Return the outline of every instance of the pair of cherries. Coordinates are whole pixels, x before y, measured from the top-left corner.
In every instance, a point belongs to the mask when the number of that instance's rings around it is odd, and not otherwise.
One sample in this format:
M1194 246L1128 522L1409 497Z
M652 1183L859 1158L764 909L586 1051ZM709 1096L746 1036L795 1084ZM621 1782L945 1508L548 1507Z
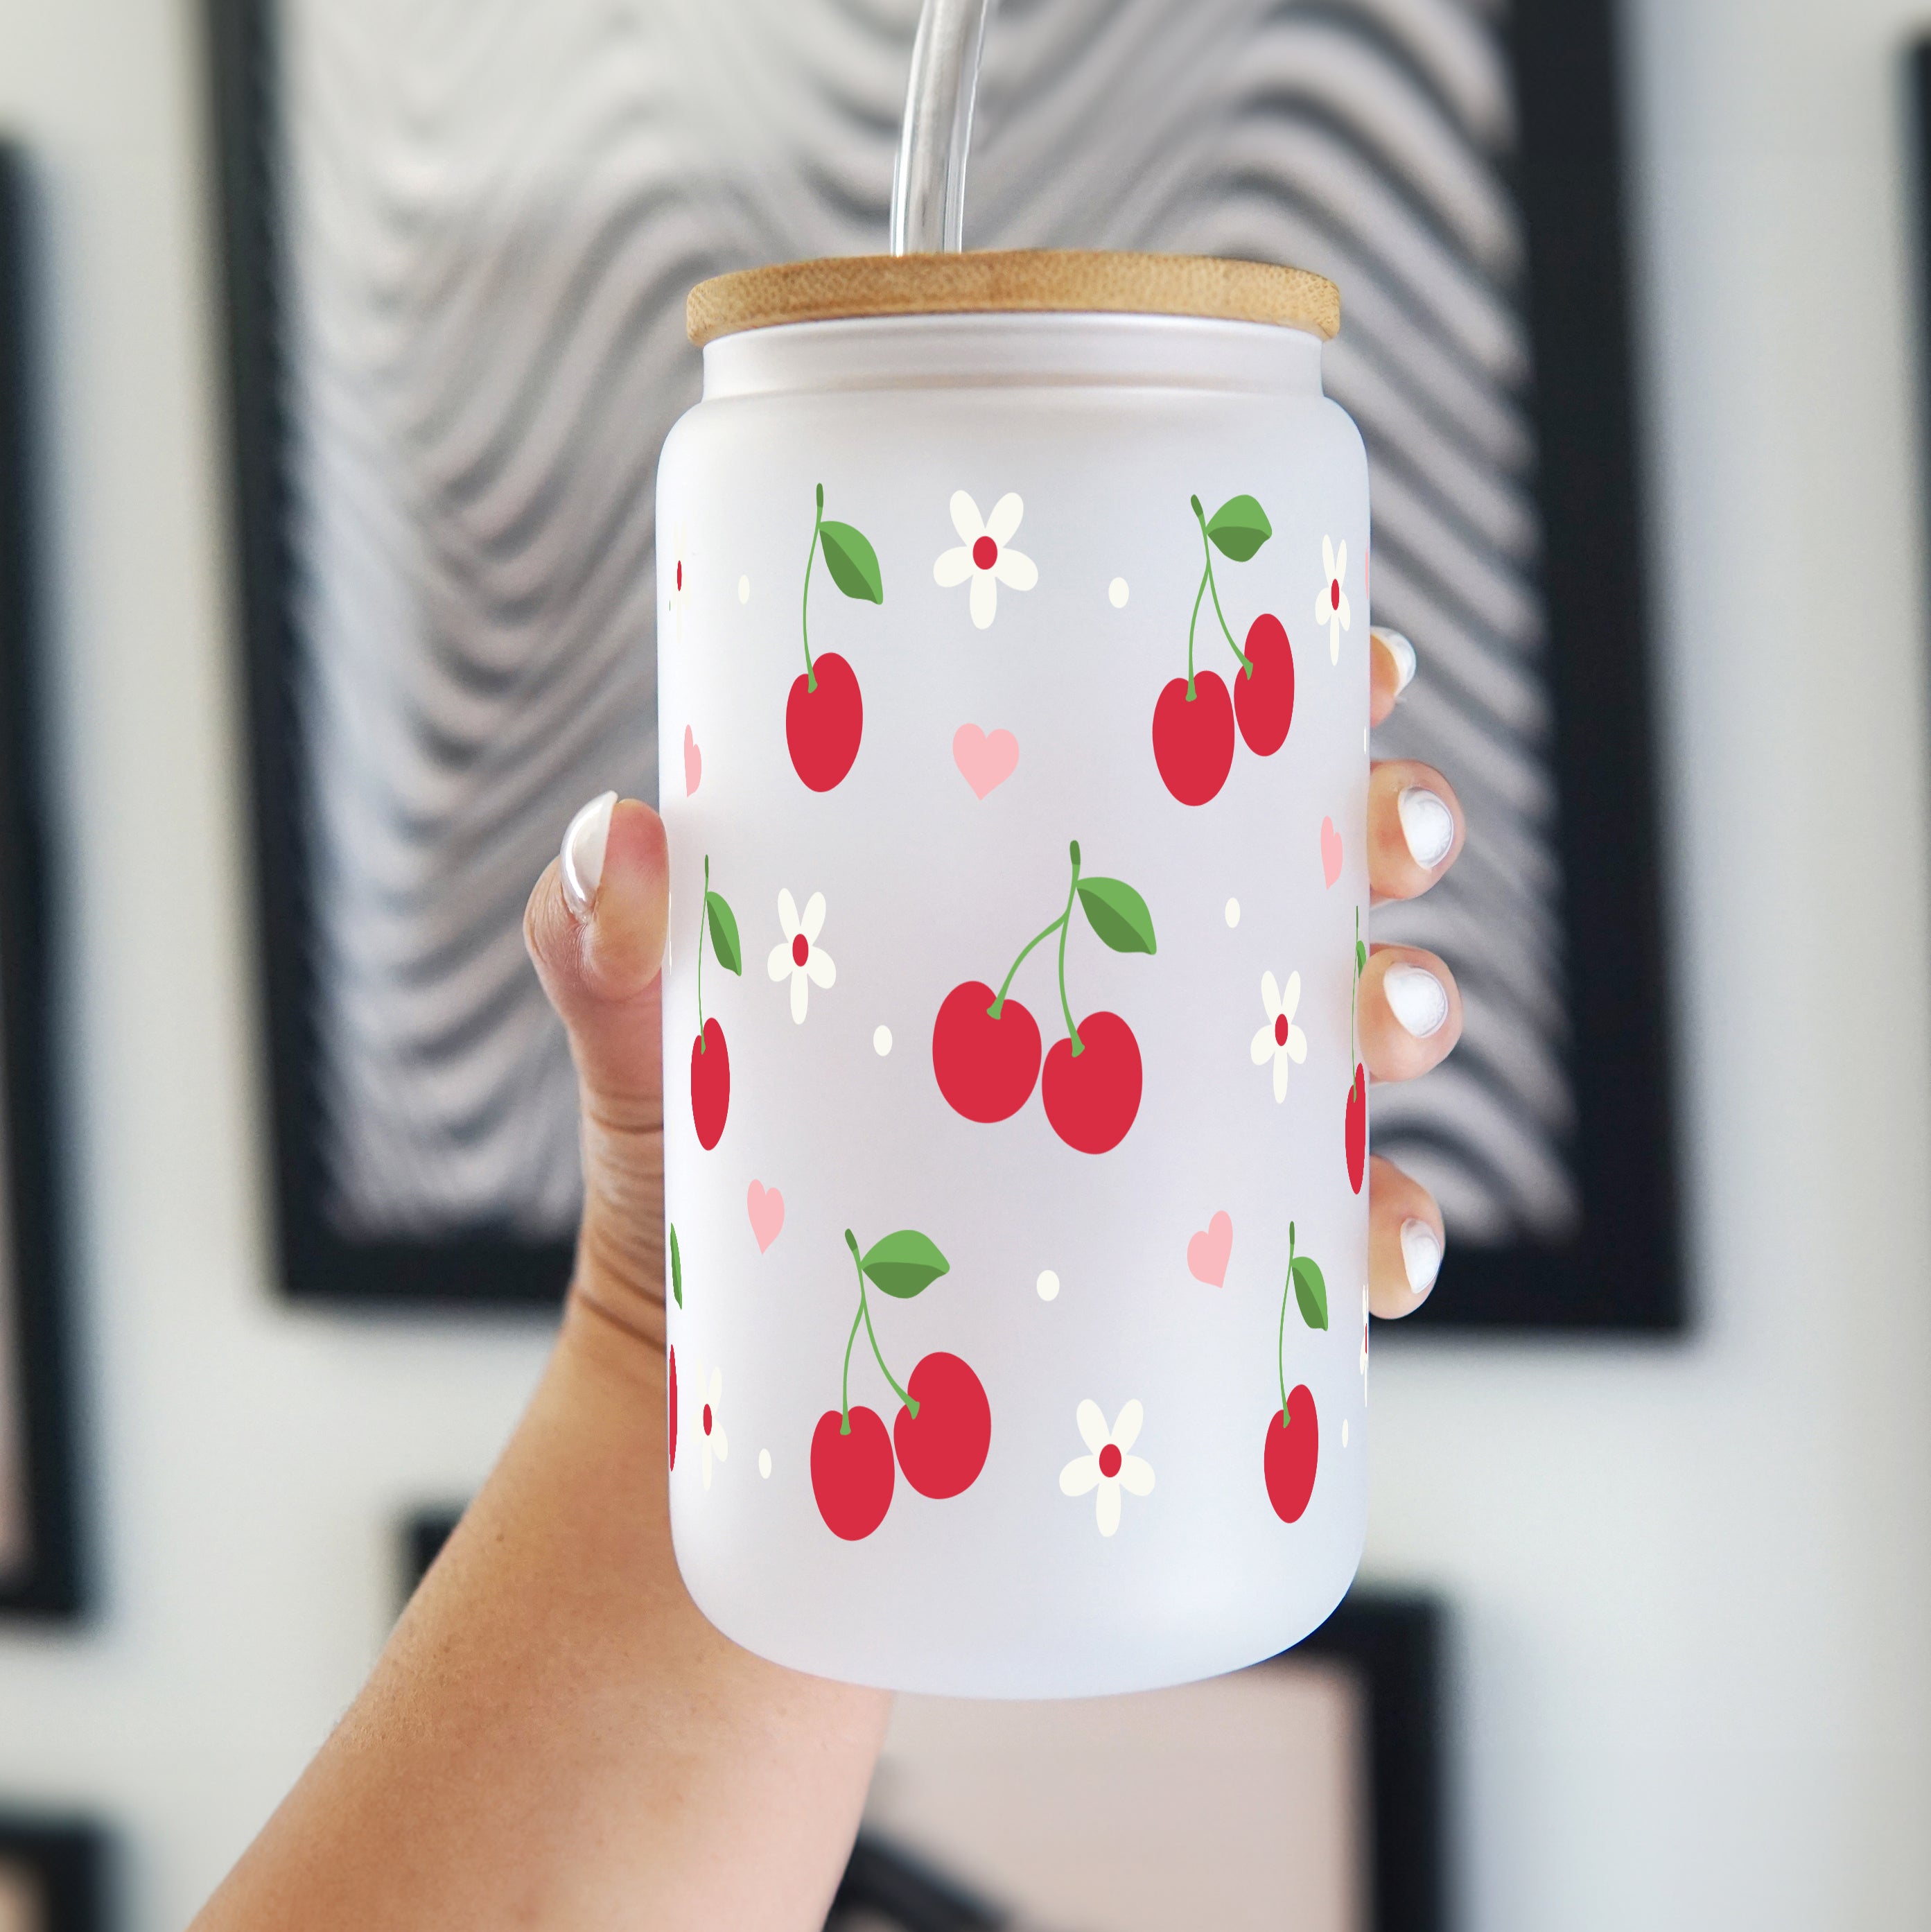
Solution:
M1151 732L1156 765L1169 793L1183 805L1202 806L1219 794L1231 771L1237 732L1255 755L1270 757L1283 745L1291 728L1296 692L1294 659L1288 634L1278 617L1264 612L1249 627L1244 647L1236 644L1222 611L1212 564L1214 548L1237 562L1249 561L1273 533L1265 512L1255 497L1244 494L1230 499L1208 519L1197 496L1189 500L1202 536L1205 562L1189 625L1186 675L1169 681L1156 702ZM1232 695L1217 672L1195 670L1193 644L1202 601L1211 591L1216 617L1237 663Z
M847 1541L861 1540L877 1530L891 1507L898 1470L918 1494L940 1501L961 1495L977 1480L988 1455L991 1425L989 1401L977 1373L958 1355L940 1351L924 1356L902 1386L888 1367L872 1320L868 1285L900 1301L913 1299L949 1271L949 1263L930 1238L916 1230L900 1229L862 1252L852 1231L844 1235L857 1270L859 1299L844 1352L840 1404L822 1414L813 1433L809 1464L814 1495L821 1517L832 1533ZM875 1409L850 1401L851 1358L861 1325L867 1334L877 1366L901 1403L890 1432Z

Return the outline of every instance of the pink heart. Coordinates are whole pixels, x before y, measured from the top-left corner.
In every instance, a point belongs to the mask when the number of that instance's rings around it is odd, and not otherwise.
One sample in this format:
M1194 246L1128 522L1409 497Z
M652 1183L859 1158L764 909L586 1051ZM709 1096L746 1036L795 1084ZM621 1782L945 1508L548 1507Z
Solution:
M1324 871L1327 886L1331 889L1339 878L1342 868L1343 847L1342 838L1330 817L1324 818L1321 830L1321 844Z
M955 765L981 800L1012 774L1018 760L1019 748L1016 739L1011 732L1000 728L987 735L975 724L967 724L960 727L953 740L952 749Z
M1217 1287L1223 1286L1230 1257L1233 1232L1231 1218L1224 1210L1214 1213L1206 1230L1193 1233L1188 1244L1187 1258L1189 1272L1200 1282Z
M750 1184L748 1195L748 1208L751 1226L761 1252L767 1251L782 1229L786 1214L782 1195L776 1188L767 1190L754 1178Z
M702 754L691 727L688 724L684 732L683 748L687 796L694 794L699 787L702 774Z

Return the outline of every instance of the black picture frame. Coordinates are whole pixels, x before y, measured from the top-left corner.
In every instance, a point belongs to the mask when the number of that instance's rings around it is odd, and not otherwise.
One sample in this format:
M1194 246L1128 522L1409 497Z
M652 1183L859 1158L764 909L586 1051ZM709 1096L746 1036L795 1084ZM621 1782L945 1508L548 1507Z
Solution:
M11 1246L0 1262L0 1319L10 1320L19 1388L0 1394L0 1404L19 1406L30 1552L25 1566L0 1574L0 1616L70 1617L82 1608L63 1305L65 1288L51 1034L51 988L34 652L29 273L32 241L28 164L18 147L0 142L0 1106L5 1108L0 1173Z
M1509 22L1521 128L1516 188L1528 232L1529 327L1536 376L1533 405L1546 539L1543 572L1554 707L1566 950L1573 1036L1568 1058L1578 1119L1571 1151L1582 1199L1574 1233L1561 1245L1458 1249L1451 1238L1435 1292L1397 1328L1422 1334L1440 1328L1675 1333L1689 1323L1681 1252L1671 1030L1664 934L1644 526L1641 514L1616 0L1515 0Z
M1450 1247L1436 1292L1405 1327L1671 1333L1687 1324L1679 1236L1675 1126L1624 213L1615 0L1515 0L1509 22L1522 130L1516 186L1526 224L1545 546L1543 574L1553 690L1572 1043L1568 1058L1578 1120L1570 1149L1581 1208L1572 1236L1560 1244ZM208 0L226 244L235 490L252 728L256 866L283 1283L292 1295L379 1303L460 1300L471 1305L554 1301L568 1278L570 1246L485 1229L457 1240L347 1242L320 1212L319 1104L297 783L297 724L286 672L292 645L280 400L273 139L274 0Z
M1366 1696L1366 1811L1372 1841L1369 1875L1373 1914L1366 1932L1442 1932L1447 1922L1444 1608L1432 1595L1356 1586L1322 1626L1276 1661L1316 1658L1346 1666L1357 1676ZM859 1915L904 1932L994 1932L1006 1922L964 1882L869 1832L860 1832L841 1882L827 1932L835 1932L841 1916ZM400 1599L406 1602L458 1524L461 1509L445 1505L415 1512L402 1523L399 1546Z
M1441 1932L1447 1922L1441 1609L1432 1598L1356 1588L1321 1628L1277 1662L1318 1658L1348 1666L1362 1682L1367 1706L1370 1915L1365 1932ZM999 1932L1009 1922L970 1888L872 1834L861 1832L839 1886L827 1932L836 1932L843 1916L904 1932Z
M43 1909L42 1932L106 1932L108 1922L108 1844L102 1829L89 1822L43 1818L0 1811L0 1870L10 1865L25 1870L38 1885Z

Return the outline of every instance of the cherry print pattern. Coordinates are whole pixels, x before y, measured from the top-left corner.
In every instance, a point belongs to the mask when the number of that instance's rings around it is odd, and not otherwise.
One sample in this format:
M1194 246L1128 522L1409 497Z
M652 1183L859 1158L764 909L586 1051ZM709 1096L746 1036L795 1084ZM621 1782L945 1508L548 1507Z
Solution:
M1360 913L1357 907L1356 917L1356 938L1351 997L1351 1060L1354 1061L1354 1076L1345 1106L1344 1135L1345 1156L1351 1189L1358 1196L1364 1184L1367 1147L1367 1088L1364 1066L1358 1057L1358 989L1369 954L1360 933Z
M821 483L816 490L817 514L809 549L801 604L801 623L805 668L791 686L786 712L786 740L795 771L809 789L819 793L832 790L848 775L857 754L862 733L863 701L856 675L844 657L827 652L814 657L808 636L809 593L813 566L821 550L833 582L847 598L883 605L882 574L870 540L852 525L824 518L824 489Z
M1204 567L1189 622L1186 676L1169 681L1156 700L1152 736L1156 766L1169 793L1183 804L1201 806L1217 796L1226 782L1234 754L1236 728L1256 755L1270 756L1284 744L1291 724L1294 697L1294 658L1285 628L1273 614L1262 613L1249 626L1245 649L1235 641L1221 606L1212 559L1215 548L1235 562L1249 562L1273 534L1265 512L1255 498L1243 494L1229 499L1209 519L1197 494L1189 500L1201 535ZM1217 672L1195 670L1195 643L1201 603L1210 592L1216 619L1238 664L1232 697Z
M730 1091L730 1070L725 1036L718 1020L704 1017L702 994L703 965L706 935L721 966L742 976L742 950L736 917L727 902L710 887L710 861L707 854L704 863L704 887L698 943L697 992L699 1029L691 1050L690 1084L694 1124L701 1148L712 1150L723 1135L728 1114Z
M1038 1082L1048 1121L1063 1142L1081 1152L1108 1152L1124 1138L1136 1117L1142 1089L1142 1064L1137 1039L1125 1020L1110 1012L1096 1012L1075 1024L1066 990L1065 953L1075 904L1102 942L1120 953L1156 953L1156 940L1150 913L1138 890L1118 879L1081 877L1081 850L1075 841L1069 846L1072 876L1066 904L1060 915L1023 946L996 994L987 983L973 980L953 988L941 1004L933 1028L932 1058L937 1083L949 1105L965 1119L988 1124L1009 1118L1025 1105ZM1030 1012L1009 993L1019 968L1035 947L1058 935L1058 988L1066 1035L1046 1057L1042 1080L1040 1031Z
M814 1429L809 1457L813 1492L822 1519L835 1535L850 1542L864 1539L880 1527L889 1509L895 1487L895 1463L916 1492L943 1500L960 1495L977 1480L989 1451L991 1426L990 1404L978 1375L961 1358L942 1351L922 1357L902 1386L888 1367L872 1319L867 1283L897 1300L913 1300L950 1271L949 1261L928 1237L916 1230L901 1229L863 1251L849 1228L844 1235L857 1272L859 1301L844 1349L839 1406L822 1414ZM879 1370L901 1405L890 1435L877 1412L850 1402L851 1358L862 1326Z
M1309 1504L1318 1470L1319 1452L1318 1422L1314 1396L1303 1384L1288 1390L1285 1376L1285 1344L1288 1304L1293 1300L1308 1328L1325 1332L1329 1326L1327 1291L1322 1271L1311 1257L1296 1252L1297 1229L1291 1221L1289 1266L1283 1290L1277 1340L1277 1372L1282 1406L1269 1420L1264 1445L1264 1480L1271 1505L1282 1522L1297 1522Z

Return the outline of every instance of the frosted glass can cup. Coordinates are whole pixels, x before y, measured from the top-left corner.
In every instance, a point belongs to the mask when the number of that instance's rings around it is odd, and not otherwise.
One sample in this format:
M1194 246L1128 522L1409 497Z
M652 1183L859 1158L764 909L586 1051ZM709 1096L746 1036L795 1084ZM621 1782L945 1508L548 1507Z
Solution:
M1226 1671L1278 1653L1322 1622L1350 1583L1364 1538L1367 1461L1366 1088L1356 1012L1366 909L1369 496L1362 441L1321 387L1321 342L1339 324L1333 286L1298 272L1183 257L1039 254L864 259L747 272L693 292L704 391L665 442L657 482L660 786L672 865L671 943L663 980L670 1499L677 1561L696 1604L724 1634L769 1659L827 1677L940 1694L1055 1696L1146 1688Z

